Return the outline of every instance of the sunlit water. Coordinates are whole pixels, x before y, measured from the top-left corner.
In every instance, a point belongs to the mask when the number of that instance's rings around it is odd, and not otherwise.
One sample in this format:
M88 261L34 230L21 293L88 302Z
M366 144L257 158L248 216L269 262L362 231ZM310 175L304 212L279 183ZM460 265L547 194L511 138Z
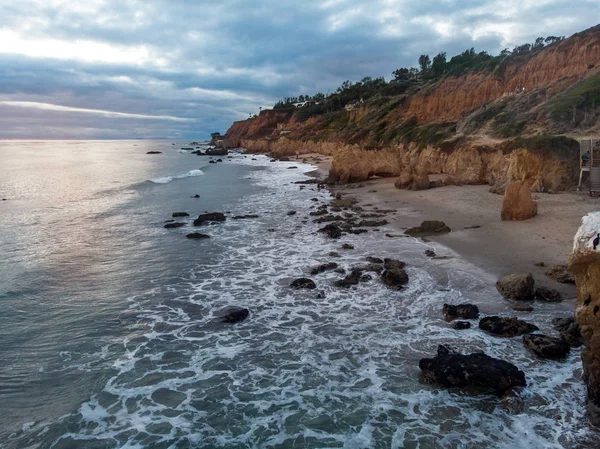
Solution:
M127 141L119 142L0 142L0 204L0 446L8 448L197 448L328 448L569 448L598 447L600 438L587 424L578 350L566 362L541 361L522 347L521 339L497 339L477 330L455 331L441 318L442 303L477 303L484 314L515 314L499 296L488 275L457 258L434 262L422 254L427 245L414 239L386 239L384 230L330 240L315 232L320 225L307 221L310 210L330 200L329 192L294 185L312 167L295 162L270 162L267 157L235 155L216 165L179 149L188 143ZM419 377L418 359L433 355L441 342L450 342L467 353L476 349L513 362L526 373L528 385L521 393L525 411L511 416L494 395L471 396L422 383ZM312 266L332 260L330 250L342 253L335 261L345 268L364 262L365 255L398 258L407 262L410 284L400 292L389 291L375 279L349 290L332 287L339 274L329 272L314 276L319 291L291 291L289 283ZM231 215L258 214L257 220L231 220L202 228L212 239L196 241L186 239L194 215L206 211L231 211ZM540 305L527 318L552 335L551 317L568 315L572 304ZM218 317L230 306L249 307L251 316L237 325L219 323ZM189 211L188 226L169 230L162 227L173 211ZM341 251L341 243L353 243L355 250ZM150 149L164 154L145 155Z

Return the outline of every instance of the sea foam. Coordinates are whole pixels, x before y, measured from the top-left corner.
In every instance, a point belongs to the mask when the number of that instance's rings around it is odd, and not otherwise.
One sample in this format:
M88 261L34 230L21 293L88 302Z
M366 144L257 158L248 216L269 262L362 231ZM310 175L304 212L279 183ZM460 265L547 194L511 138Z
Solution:
M204 172L200 169L195 169L186 173L177 175L162 177L154 179L150 179L149 181L156 184L165 184L170 182L176 179L182 179L191 177L195 177L204 175Z

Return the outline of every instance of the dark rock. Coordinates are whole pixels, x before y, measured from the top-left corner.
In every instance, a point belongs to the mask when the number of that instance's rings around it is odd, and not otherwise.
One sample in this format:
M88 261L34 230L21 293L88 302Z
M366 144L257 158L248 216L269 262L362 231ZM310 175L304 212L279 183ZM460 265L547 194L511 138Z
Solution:
M200 195L198 194L196 194L192 197L195 198L200 198Z
M324 272L327 271L336 269L338 266L338 264L333 262L329 262L331 263L327 263L319 265L311 269L310 272L311 275L316 275Z
M540 357L551 359L560 359L565 357L570 351L569 343L561 338L554 338L538 334L523 335L523 343L525 347Z
M534 296L534 280L531 273L521 273L517 274L512 274L504 277L497 281L496 285L497 289L503 297L514 300L531 300Z
M194 226L198 226L206 224L210 222L223 222L227 219L224 214L219 212L200 214L197 219L193 221Z
M535 299L544 301L549 302L561 302L563 299L561 293L554 289L546 287L540 286L535 291Z
M393 268L387 269L381 274L381 279L384 284L390 288L399 290L404 285L408 283L409 279L408 275L403 268Z
M545 275L561 283L570 283L575 284L575 279L572 273L571 273L566 265L557 265L549 268L545 271Z
M526 312L530 312L534 310L534 309L531 305L520 303L515 303L517 304L513 304L512 309L516 311Z
M328 237L336 239L341 237L342 235L342 231L340 227L334 224L329 224L324 227L318 230L318 232L323 233L325 233Z
M468 304L463 304L455 305L443 304L443 313L445 316L446 320L451 321L458 318L467 319L474 319L478 318L479 314L479 310L476 305Z
M348 229L347 232L352 234L357 235L369 232L367 229Z
M342 256L338 253L334 251L332 251L328 253L328 256L331 257L340 257Z
M339 287L343 287L348 288L351 286L356 285L360 282L362 274L363 273L358 270L352 270L350 274L347 275L344 279L338 280L334 282L334 286Z
M225 323L237 323L242 321L246 319L249 315L249 310L245 308L237 310L229 312L229 313L222 317L221 321Z
M415 237L419 237L437 234L449 233L452 230L442 221L423 221L420 226L411 228L405 231L405 234Z
M206 239L210 238L210 236L205 234L195 232L193 233L188 234L185 236L189 239Z
M291 289L292 288L297 289L314 289L316 288L316 284L311 279L305 278L299 278L295 280L290 284Z
M287 167L287 169L296 169L299 167L295 166L289 166L291 167Z
M273 228L269 228L265 231L270 232L275 232L277 231Z
M406 265L407 264L399 260L389 258L385 258L384 261L384 269L388 270L393 269L403 269Z
M189 215L188 213L184 212L176 212L172 214L173 219L174 218L181 217L188 217Z
M210 160L209 163L214 164L217 162L213 160Z
M370 263L368 264L356 266L351 269L353 269L361 271L366 271L373 272L379 274L383 271L383 265L374 263Z
M384 263L383 259L375 257L369 256L367 256L366 259L368 261L375 264L382 264Z
M279 161L290 161L290 158L286 156L281 156L283 157L279 157Z
M178 222L172 222L164 225L164 228L169 229L182 227L186 225L186 223Z
M427 249L424 254L428 257L432 258L433 257L437 256L436 255L435 251L428 249Z
M355 249L354 245L348 244L349 243L344 243L341 247L341 249L347 250L351 250Z
M217 159L216 160L217 163L223 162L224 161L220 158L219 158Z
M533 332L539 329L534 325L513 317L489 316L491 317L486 317L480 320L479 324L479 328L494 336L505 337L513 337Z
M290 211L286 214L289 216L295 215L297 212L295 211Z
M252 219L259 218L259 215L252 214L249 214L245 215L234 216L231 218L235 220L248 219Z
M461 330L468 329L471 327L471 323L467 321L454 321L452 327L457 330Z
M226 156L228 153L228 149L214 148L212 149L208 149L205 151L205 155L210 156Z
M145 154L162 154L162 152L160 151L149 151Z
M545 263L542 261L538 261L540 262L536 262L535 261L534 266L539 267L545 267Z
M426 380L440 384L446 387L472 387L501 394L512 387L525 386L526 382L524 373L511 363L490 357L483 353L476 353L468 355L454 354L446 354L438 349L438 355L431 359L425 358L420 360L419 367L422 371Z
M585 342L581 334L580 328L579 324L575 321L574 317L568 317L566 318L557 318L553 319L553 325L560 333L561 338L568 342L570 346L574 347L578 347L585 344Z

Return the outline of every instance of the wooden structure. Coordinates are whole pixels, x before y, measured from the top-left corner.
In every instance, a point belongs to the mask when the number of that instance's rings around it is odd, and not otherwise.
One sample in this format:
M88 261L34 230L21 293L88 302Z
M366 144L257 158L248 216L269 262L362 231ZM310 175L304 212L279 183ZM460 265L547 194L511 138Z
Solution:
M579 138L580 150L580 171L578 188L581 189L584 173L589 173L590 191L590 195L595 196L600 195L600 138L587 138Z

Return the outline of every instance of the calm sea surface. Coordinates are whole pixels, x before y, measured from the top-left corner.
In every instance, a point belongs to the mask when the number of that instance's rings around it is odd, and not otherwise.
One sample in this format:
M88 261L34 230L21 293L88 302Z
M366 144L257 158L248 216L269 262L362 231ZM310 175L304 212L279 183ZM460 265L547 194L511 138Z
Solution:
M330 240L319 233L308 212L331 199L329 192L296 185L312 167L298 162L271 162L265 157L234 154L216 165L180 149L190 142L134 141L0 141L0 200L0 253L0 448L583 448L600 446L600 436L586 425L578 350L565 362L539 361L523 348L520 338L496 339L476 329L457 332L441 319L442 303L475 302L484 314L515 313L502 301L486 274L455 257L448 262L433 263L422 254L428 246L414 239L386 239L384 230ZM511 415L494 395L470 396L420 382L418 359L433 355L442 342L451 342L465 352L479 350L513 362L526 373L528 385L522 392L524 411ZM335 261L347 269L370 255L406 260L411 283L401 293L385 289L376 279L349 290L332 287L339 274L329 272L314 276L318 291L292 291L288 284L316 264L332 261L329 251L342 253ZM540 305L528 319L552 335L551 317L568 315L569 306ZM191 220L204 211L232 212L226 222L193 229ZM232 306L250 308L250 318L236 325L220 323L218 318ZM164 229L165 221L177 210L191 213L184 228ZM195 241L184 238L192 229L212 235L210 239ZM232 215L259 214L257 219L231 220ZM351 243L355 250L341 251L341 243ZM163 154L146 155L153 149Z

